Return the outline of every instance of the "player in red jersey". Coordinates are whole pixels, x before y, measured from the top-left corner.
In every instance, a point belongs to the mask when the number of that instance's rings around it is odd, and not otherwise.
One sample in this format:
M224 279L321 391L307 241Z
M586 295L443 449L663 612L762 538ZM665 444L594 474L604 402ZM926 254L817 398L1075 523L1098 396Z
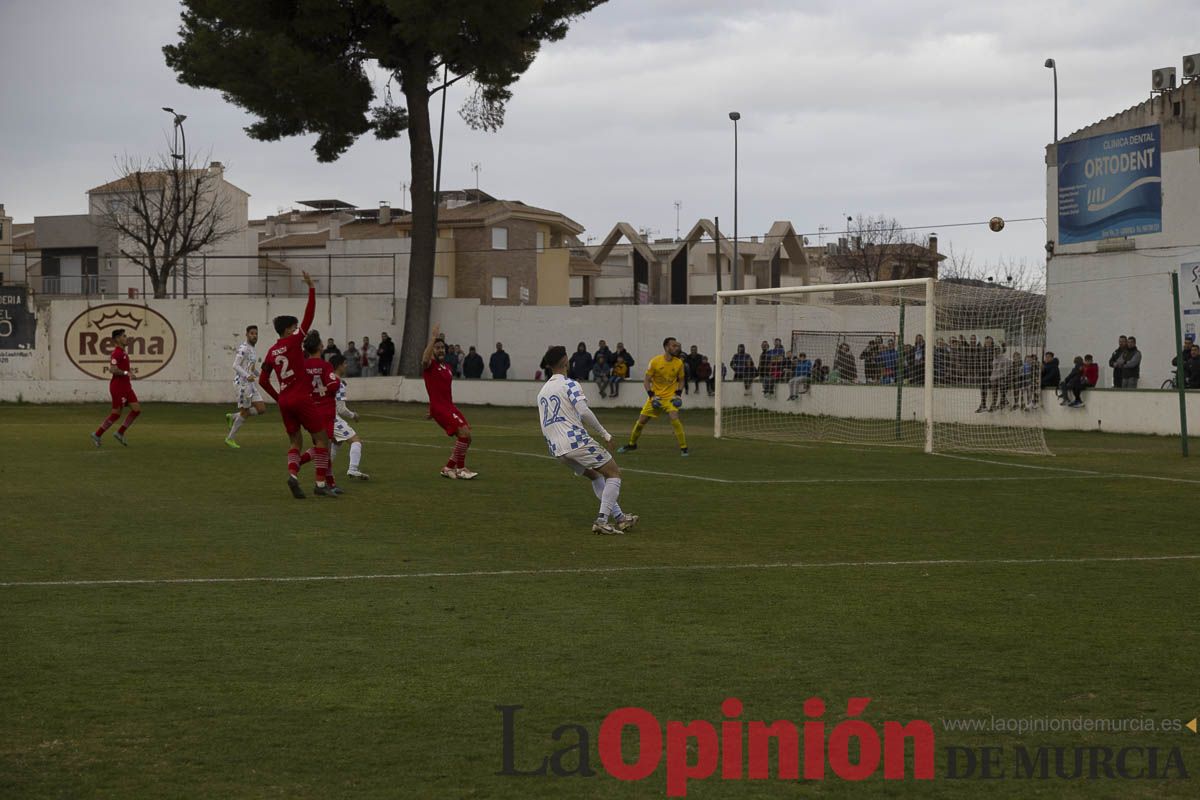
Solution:
M128 338L124 329L115 329L110 337L116 346L111 354L108 372L112 375L109 386L112 405L111 413L90 436L96 447L100 447L103 434L117 421L124 406L128 405L130 410L123 423L114 435L114 439L123 445L128 446L125 433L141 413L139 401L132 387L131 382L134 376L126 349Z
M318 472L318 483L313 492L318 495L334 496L344 493L336 485L331 469L332 453L330 449L333 440L336 415L336 396L341 380L335 373L333 365L320 357L323 343L320 333L316 331L309 331L303 341L305 354L304 369L311 390L310 399L323 422L326 442L323 466L316 435L312 435L314 446L300 457L300 465L313 460ZM322 466L324 470L324 483L321 474Z
M310 398L312 388L304 369L303 339L313 320L315 309L315 286L310 275L303 271L303 279L309 290L303 319L298 322L295 317L283 315L274 318L273 326L281 338L266 352L259 378L259 384L278 404L290 444L288 455L288 486L295 498L302 500L305 496L299 485L298 476L303 429L313 434L316 453L324 457L317 460L317 485L323 486L328 454L324 420ZM281 386L278 392L271 384L273 374Z
M439 336L439 325L434 325L429 343L422 354L422 364L423 376L429 399L429 414L448 435L457 437L451 458L441 470L441 476L451 479L474 479L478 474L467 469L465 463L467 451L471 442L471 432L466 419L454 405L451 390L453 371L444 363L445 343Z

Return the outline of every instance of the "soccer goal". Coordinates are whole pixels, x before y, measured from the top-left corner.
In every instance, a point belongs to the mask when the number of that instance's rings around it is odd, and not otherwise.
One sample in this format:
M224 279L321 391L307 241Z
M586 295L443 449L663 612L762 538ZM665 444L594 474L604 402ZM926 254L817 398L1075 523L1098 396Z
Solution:
M915 279L718 292L715 307L716 358L721 374L716 386L714 436L797 442L816 441L861 445L922 448L926 452L969 451L1003 453L1048 454L1042 421L1040 378L1045 342L1045 297L1005 287Z

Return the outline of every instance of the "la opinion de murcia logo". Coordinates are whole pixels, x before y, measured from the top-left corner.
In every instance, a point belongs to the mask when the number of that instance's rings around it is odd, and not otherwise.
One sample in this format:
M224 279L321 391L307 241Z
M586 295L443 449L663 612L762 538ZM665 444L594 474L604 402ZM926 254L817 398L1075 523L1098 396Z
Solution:
M169 321L159 313L145 306L116 303L92 307L75 318L68 327L65 337L65 352L72 363L89 376L102 379L109 378L107 370L112 352L116 346L111 337L112 331L123 328L128 336L127 350L131 363L131 368L137 378L146 378L162 370L172 359L176 350L176 335Z

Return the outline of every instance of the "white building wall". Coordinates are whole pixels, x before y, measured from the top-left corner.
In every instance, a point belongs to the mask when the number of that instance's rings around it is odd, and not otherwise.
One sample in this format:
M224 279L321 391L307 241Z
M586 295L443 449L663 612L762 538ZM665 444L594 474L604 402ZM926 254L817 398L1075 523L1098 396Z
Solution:
M1101 386L1112 386L1108 359L1122 334L1136 336L1143 355L1140 388L1156 388L1171 375L1170 362L1177 348L1169 273L1178 272L1182 263L1200 262L1200 148L1165 152L1162 159L1163 232L1129 238L1137 249L1114 252L1099 252L1101 242L1089 242L1059 247L1047 267L1047 349L1054 351L1064 365L1069 365L1074 355L1093 354L1101 365ZM1058 239L1056 166L1047 169L1047 216L1050 240ZM1185 315L1184 321L1200 334L1200 314ZM1180 281L1184 292L1196 292L1189 274Z

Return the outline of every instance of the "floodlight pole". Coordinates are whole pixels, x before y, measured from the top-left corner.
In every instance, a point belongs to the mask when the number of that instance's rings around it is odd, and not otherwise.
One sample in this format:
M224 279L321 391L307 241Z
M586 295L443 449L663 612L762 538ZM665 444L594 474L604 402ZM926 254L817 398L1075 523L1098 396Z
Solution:
M1053 71L1053 97L1054 105L1053 109L1054 117L1054 142L1057 143L1058 139L1058 109L1057 86L1057 74L1056 61L1052 58L1048 58L1043 65Z

